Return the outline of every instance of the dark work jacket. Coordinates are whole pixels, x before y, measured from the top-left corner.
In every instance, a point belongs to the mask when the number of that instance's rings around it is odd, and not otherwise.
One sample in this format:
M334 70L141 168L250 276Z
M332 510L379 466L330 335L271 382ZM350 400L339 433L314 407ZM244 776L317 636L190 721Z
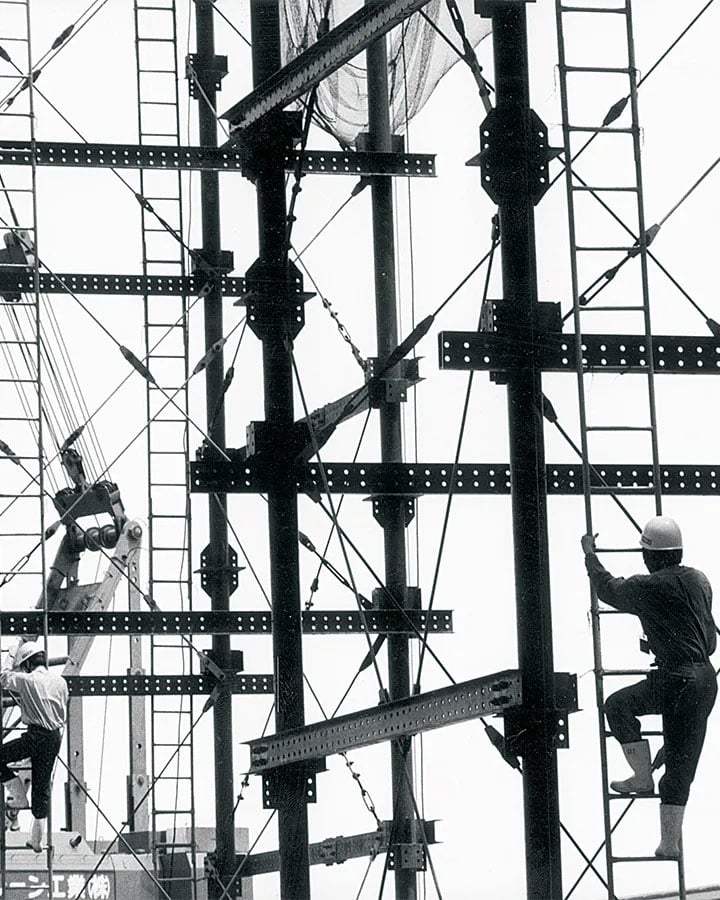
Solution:
M712 589L706 576L698 570L680 565L668 567L647 575L636 575L628 578L614 577L607 571L594 553L588 553L585 558L588 573L599 600L619 610L638 615L646 635L650 651L655 655L659 665L670 667L693 663L706 663L716 648L717 636L711 609Z

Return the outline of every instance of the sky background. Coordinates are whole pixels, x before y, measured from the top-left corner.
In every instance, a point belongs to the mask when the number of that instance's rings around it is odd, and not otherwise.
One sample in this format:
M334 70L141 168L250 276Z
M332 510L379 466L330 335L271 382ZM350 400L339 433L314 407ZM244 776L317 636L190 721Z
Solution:
M478 171L464 164L477 153L483 108L468 68L458 64L409 126L408 147L437 155L438 178L396 182L400 332L404 335L447 296L488 249L493 205L481 188ZM442 896L459 900L485 896L506 900L522 897L525 885L521 778L504 764L473 721L429 733L415 741L418 800L427 819L438 819L439 844L430 849ZM455 497L434 604L454 611L454 635L431 637L431 645L458 681L517 666L510 498L478 495ZM659 222L716 157L720 141L711 99L719 74L716 47L720 13L714 4L640 90L646 223ZM582 710L570 719L570 749L559 752L562 822L589 853L602 843L601 789L587 584L578 541L586 526L581 498L551 497L548 502L556 670L577 673ZM41 259L55 272L140 272L141 266L139 211L135 198L108 170L47 168L37 171L38 241ZM132 3L111 0L47 67L37 85L90 142L136 143L137 121ZM424 379L405 408L406 458L449 463L454 455L468 375L438 370L437 331L474 329L483 292L484 268L449 303L417 350ZM302 258L364 357L375 354L370 196L367 190L351 201ZM708 316L718 316L716 246L717 176L713 173L664 224L652 249ZM708 376L656 378L661 462L711 465L718 458L714 384ZM318 298L309 301L295 351L303 391L312 410L359 386L363 374ZM86 780L91 793L118 825L124 818L127 729L125 700L87 700ZM89 410L97 408L130 371L114 343L71 296L53 295L52 303ZM693 886L720 882L715 842L720 736L716 709L685 821L686 882ZM317 777L318 803L309 807L311 841L373 830L375 824L341 758L329 757L328 772ZM553 2L528 4L532 105L549 129L550 145L562 145ZM562 178L537 207L539 299L571 305L565 190ZM231 605L238 610L264 609L269 582L265 505L250 495L229 498L230 520L259 577L243 571ZM461 461L508 462L506 392L481 373L475 379ZM361 637L309 637L304 640L306 675L327 711L335 708L367 650ZM237 172L221 175L222 246L235 254L235 274L243 275L258 255L254 187ZM243 446L246 423L263 418L260 344L249 332L242 338L227 404L227 446ZM686 559L719 584L715 498L669 498L664 511L680 520L685 535ZM636 62L644 74L703 5L658 1L635 10ZM145 424L144 382L134 374L93 420L105 457L112 461ZM593 422L636 421L645 409L640 376L611 374L587 377L586 389ZM429 599L446 499L428 495L408 533L409 580ZM302 248L347 198L356 179L319 176L304 179L292 240ZM655 334L708 334L702 318L651 263L651 304ZM143 356L143 302L138 298L82 297L82 302L123 345ZM217 104L223 112L251 88L250 50L219 15L215 50L228 56L230 71ZM111 468L130 518L147 521L145 449L141 438ZM245 742L261 735L272 698L239 696L234 700L234 792L249 762ZM349 754L382 819L392 818L388 747L378 746ZM382 567L382 536L366 501L356 495L345 498L340 522L378 572ZM84 10L84 3L32 0L34 59ZM197 825L214 824L211 721L207 716L195 735ZM363 860L311 870L314 898L356 897L368 862ZM620 35L589 24L573 33L573 62L616 65ZM657 806L649 802L633 810L615 845L623 853L652 852L658 840ZM577 124L597 124L624 87L587 78L571 98ZM628 184L628 156L607 145L577 163L577 171L591 184ZM648 664L637 650L639 624L619 616L604 646L606 664L634 668ZM547 375L543 386L567 432L578 438L577 385L573 375ZM617 871L618 896L673 888L671 866L645 865ZM605 546L626 547L637 542L635 529L606 501L596 505L596 530ZM631 435L595 445L593 462L651 462L646 439ZM102 639L88 661L87 673L125 672L127 641ZM238 809L237 824L249 828L252 842L266 821L259 778L253 776ZM322 451L324 461L347 461L355 454L365 417L344 424ZM270 638L235 638L248 672L269 673L272 667ZM37 137L41 140L78 140L55 112L36 95ZM355 608L352 595L324 572L314 601L317 609ZM328 520L309 499L300 498L300 528L321 548L328 536ZM630 263L615 280L605 299L618 305L638 302L638 268ZM186 243L200 247L199 175L185 176L188 200ZM378 686L371 668L360 677L340 712L376 705ZM2 608L31 608L38 593L31 577L3 587ZM207 497L193 496L193 570L206 541ZM193 3L178 2L179 57L194 49ZM228 297L225 308L226 366L239 343L241 309ZM622 234L587 202L582 223L598 241ZM577 462L561 435L546 426L547 462ZM587 330L638 331L638 323L622 313L590 320ZM247 4L218 0L217 7L246 37L250 34ZM191 367L205 353L199 303L191 311ZM372 417L357 458L371 462L379 459L378 425ZM567 891L581 869L578 853L563 841L564 884ZM191 381L191 416L205 421L202 375ZM302 597L305 602L318 564L300 549ZM181 87L186 143L197 144L196 116ZM438 666L426 659L422 688L430 690L448 683ZM369 597L376 582L354 557L352 570L360 592ZM384 861L375 860L361 897L377 897ZM590 900L604 896L598 880L586 877L573 896ZM257 900L278 896L275 875L255 880ZM629 508L641 523L654 513L649 498L639 498ZM493 82L491 43L485 40L477 52L486 75ZM16 559L27 543L4 536L3 560ZM612 560L618 574L631 572L640 559L626 555ZM255 849L275 849L278 840L272 824ZM333 148L329 136L313 130L309 148ZM618 749L610 744L610 770L625 776ZM80 581L94 581L97 558L84 561ZM501 297L499 259L491 276L490 296ZM345 573L344 559L335 539L327 557ZM312 695L306 695L307 721L322 718ZM582 270L588 283L605 267L595 262ZM2 532L33 528L20 515ZM56 781L56 816L62 816L61 778ZM615 206L633 228L626 200ZM428 871L425 897L438 896ZM192 452L203 436L191 427ZM207 602L196 584L197 609ZM47 546L52 559L59 536ZM90 813L88 837L97 830Z

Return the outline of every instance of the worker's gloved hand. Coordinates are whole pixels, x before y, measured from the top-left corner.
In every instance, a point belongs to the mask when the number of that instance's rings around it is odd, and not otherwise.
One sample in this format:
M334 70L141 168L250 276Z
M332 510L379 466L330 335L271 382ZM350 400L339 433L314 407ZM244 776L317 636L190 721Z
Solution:
M595 542L597 535L586 534L581 537L581 546L584 554L594 553L596 549Z

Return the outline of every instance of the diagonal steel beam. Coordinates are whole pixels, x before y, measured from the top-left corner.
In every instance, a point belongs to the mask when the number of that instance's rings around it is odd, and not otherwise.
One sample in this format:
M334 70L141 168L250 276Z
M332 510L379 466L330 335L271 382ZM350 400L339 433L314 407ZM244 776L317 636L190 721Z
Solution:
M249 741L251 760L251 772L255 773L280 766L330 755L484 716L497 714L522 704L522 694L519 674L515 669L501 672L380 705L376 708L363 710L303 727Z
M380 0L364 7L337 26L224 113L221 117L230 121L231 133L248 127L275 109L283 108L306 92L315 84L339 68L379 38L427 4L430 0Z

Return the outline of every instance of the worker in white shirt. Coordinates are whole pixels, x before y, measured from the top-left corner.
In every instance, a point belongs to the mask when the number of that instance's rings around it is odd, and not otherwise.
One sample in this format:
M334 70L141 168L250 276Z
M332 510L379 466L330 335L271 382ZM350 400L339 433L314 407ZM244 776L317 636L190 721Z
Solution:
M27 641L18 648L10 668L3 669L0 675L1 688L14 696L20 708L22 721L27 727L23 736L0 745L0 780L5 785L8 807L27 808L28 804L25 783L7 763L29 758L31 762L31 808L33 820L27 845L37 853L41 852L45 824L49 810L53 767L60 748L68 698L68 687L64 678L48 669L43 646L33 641Z

